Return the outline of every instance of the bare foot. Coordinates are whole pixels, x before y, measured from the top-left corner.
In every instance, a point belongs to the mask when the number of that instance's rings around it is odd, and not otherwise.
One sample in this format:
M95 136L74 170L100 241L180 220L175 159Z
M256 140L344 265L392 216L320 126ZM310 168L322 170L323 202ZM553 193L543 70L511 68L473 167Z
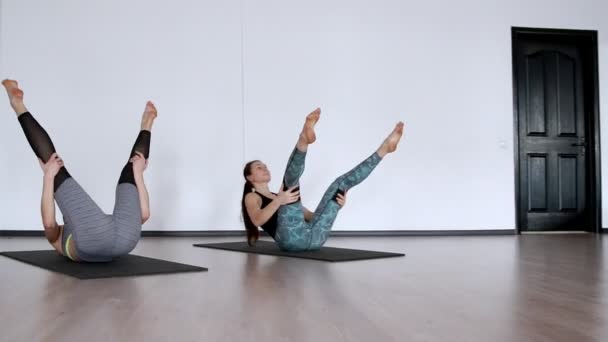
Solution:
M378 154L382 157L389 153L395 152L402 136L404 131L404 122L398 122L394 129L384 141L378 150Z
M144 112L142 116L142 121L141 128L147 130L151 130L152 126L153 123L157 116L157 110L154 104L150 101L148 101L145 108Z
M316 135L314 129L314 127L320 118L321 109L317 108L307 116L303 129L300 135L300 141L308 145L314 143L316 140Z
M6 88L9 99L12 103L15 101L22 101L23 99L23 92L18 86L18 81L6 79L2 81L2 85Z
M2 81L2 84L6 89L11 105L17 114L20 114L27 111L23 104L23 98L24 94L22 90L18 86L18 81L6 79Z

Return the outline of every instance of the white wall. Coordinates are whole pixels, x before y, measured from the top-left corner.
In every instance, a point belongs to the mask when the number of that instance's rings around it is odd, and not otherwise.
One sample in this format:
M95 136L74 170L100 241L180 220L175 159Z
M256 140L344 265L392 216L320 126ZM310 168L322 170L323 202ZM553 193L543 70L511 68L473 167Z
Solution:
M0 36L0 76L20 79L30 109L51 134L70 171L106 211L112 209L114 184L137 132L139 117L146 99L153 99L159 107L159 118L154 129L148 180L153 216L145 230L240 230L239 208L242 185L241 167L247 159L263 159L274 173L273 189L278 187L286 161L306 114L319 105L323 110L316 143L310 149L302 185L305 205L314 209L327 184L373 152L397 120L406 120L406 136L397 154L388 156L368 180L349 193L348 203L336 222L336 229L360 230L511 229L515 227L511 36L512 25L599 30L600 81L608 78L605 56L608 46L603 30L607 30L608 4L597 0L572 0L492 1L482 0L413 2L393 1L270 1L81 1L2 0ZM38 209L42 175L4 96L0 98L5 114L0 116L0 229L35 229L39 226ZM607 109L608 87L600 89L601 107ZM608 200L608 184L604 181L604 201ZM606 155L602 167L606 175Z

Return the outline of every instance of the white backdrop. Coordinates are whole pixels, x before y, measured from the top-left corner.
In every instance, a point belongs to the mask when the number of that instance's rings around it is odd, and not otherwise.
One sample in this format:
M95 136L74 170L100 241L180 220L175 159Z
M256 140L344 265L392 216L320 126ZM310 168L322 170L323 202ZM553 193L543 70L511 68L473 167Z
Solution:
M115 184L138 131L140 116L147 99L154 100L160 113L153 131L150 166L146 174L153 212L145 230L241 230L242 165L250 159L263 159L273 171L272 189L278 188L286 162L306 114L319 105L323 111L316 144L310 148L302 184L303 203L313 210L329 182L371 154L398 120L406 120L406 136L397 153L386 158L367 181L349 193L348 202L335 224L335 230L438 230L511 229L515 227L511 35L511 26L587 29L599 30L600 82L608 78L605 57L608 47L603 30L607 29L608 3L597 0L494 0L405 2L401 1L293 1L265 0L187 1L152 1L2 0L0 11L0 77L18 79L26 94L26 105L51 135L71 174L76 178L105 211L112 211ZM42 174L4 95L0 98L0 229L25 230L40 228L39 203ZM600 88L601 108L607 108L607 87ZM604 203L608 200L607 182L603 182ZM606 159L604 155L602 169L606 175Z

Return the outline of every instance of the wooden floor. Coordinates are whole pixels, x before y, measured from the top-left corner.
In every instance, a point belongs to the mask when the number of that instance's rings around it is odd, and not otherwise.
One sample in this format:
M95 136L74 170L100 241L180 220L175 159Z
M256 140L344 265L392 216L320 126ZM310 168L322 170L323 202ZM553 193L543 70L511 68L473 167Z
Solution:
M256 255L191 247L191 243L232 241L236 238L144 238L135 250L136 254L207 267L209 272L95 280L80 280L0 257L0 341L369 341L373 342L390 341L608 341L608 243L599 236L569 234L480 237L375 237L332 238L329 246L405 252L407 257L338 263ZM47 245L42 238L0 238L0 250L46 249Z

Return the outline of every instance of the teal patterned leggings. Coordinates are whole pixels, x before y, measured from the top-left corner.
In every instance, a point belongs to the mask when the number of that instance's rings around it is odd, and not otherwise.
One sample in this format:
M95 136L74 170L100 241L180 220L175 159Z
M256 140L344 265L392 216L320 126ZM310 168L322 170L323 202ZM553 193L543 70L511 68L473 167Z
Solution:
M303 207L301 201L281 206L278 211L278 223L275 240L280 248L287 251L296 251L317 250L321 248L328 238L333 224L340 208L335 199L338 191L346 192L366 179L381 160L379 154L375 153L347 173L339 177L329 186L315 211L311 222L305 222ZM299 179L304 171L306 153L295 149L289 159L284 178L284 185L289 188L299 184Z

